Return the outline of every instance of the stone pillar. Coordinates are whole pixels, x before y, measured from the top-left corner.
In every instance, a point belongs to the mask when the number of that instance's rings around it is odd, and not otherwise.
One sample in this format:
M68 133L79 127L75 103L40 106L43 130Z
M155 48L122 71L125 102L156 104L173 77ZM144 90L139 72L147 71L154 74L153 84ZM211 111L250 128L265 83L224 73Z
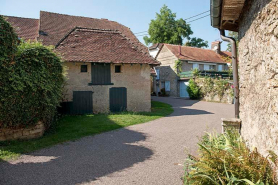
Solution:
M238 131L240 133L241 124L241 120L237 118L221 118L222 122L222 133L223 133L228 130L234 129Z

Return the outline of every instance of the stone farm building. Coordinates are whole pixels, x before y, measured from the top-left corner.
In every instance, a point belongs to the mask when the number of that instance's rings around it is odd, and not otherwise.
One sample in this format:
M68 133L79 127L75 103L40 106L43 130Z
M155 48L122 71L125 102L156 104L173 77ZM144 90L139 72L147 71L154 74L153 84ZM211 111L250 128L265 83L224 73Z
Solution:
M45 45L54 45L56 51L60 53L68 70L68 78L65 86L64 93L63 111L71 114L95 113L126 110L131 111L151 111L151 99L150 94L151 90L150 81L151 68L159 63L150 56L146 47L139 42L130 29L116 22L105 19L98 19L60 14L40 11L40 19L35 19L5 16L14 28L20 38L40 41Z
M267 155L269 149L278 154L278 1L276 0L215 0L211 0L211 14L212 26L216 28L238 32L239 38L238 48L239 80L239 117L242 123L241 128L241 133L243 137L248 143L251 148L256 147L260 153Z
M154 92L158 93L164 88L167 94L171 96L189 98L188 94L187 89L189 78L180 78L177 72L175 64L178 59L182 62L181 69L180 73L192 71L194 69L202 70L207 71L211 70L218 71L228 70L229 69L227 57L230 57L230 52L221 51L221 43L218 41L212 43L211 49L206 49L184 46L168 44L155 44L149 48L151 55L157 59L162 65L155 67L156 73L156 79L153 86Z

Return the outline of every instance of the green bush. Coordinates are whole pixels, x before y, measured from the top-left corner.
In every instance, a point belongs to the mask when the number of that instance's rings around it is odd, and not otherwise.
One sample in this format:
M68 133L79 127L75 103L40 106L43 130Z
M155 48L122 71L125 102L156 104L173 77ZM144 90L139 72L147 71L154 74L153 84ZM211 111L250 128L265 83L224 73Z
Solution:
M0 57L1 67L10 67L7 65L14 61L15 54L17 50L18 38L14 31L12 26L6 21L4 17L0 15ZM4 77L2 74L1 75L1 77ZM1 79L2 82L2 78Z
M200 99L201 95L200 88L197 84L197 83L192 79L189 80L189 84L187 88L187 89L190 99Z
M277 156L272 152L269 158L265 158L255 150L250 151L238 133L234 131L229 131L230 132L221 135L211 134L206 134L199 143L199 157L196 157L189 155L186 165L186 170L184 179L184 183L190 185L201 184L212 185L245 185L243 184L272 185L277 184L277 177L268 159L270 159L276 164Z
M14 49L14 53L5 52L6 59L1 60L1 67L0 72L1 76L0 97L1 102L0 105L0 128L9 127L11 128L16 127L24 127L35 124L39 121L43 121L48 127L53 118L62 95L62 87L64 80L62 73L63 71L62 64L60 58L53 52L51 48L44 46L40 43L23 42ZM9 37L16 35L11 33L6 35L1 35L4 41L7 36L6 40L13 41ZM5 20L1 19L0 23L6 25ZM11 29L7 26L7 30Z

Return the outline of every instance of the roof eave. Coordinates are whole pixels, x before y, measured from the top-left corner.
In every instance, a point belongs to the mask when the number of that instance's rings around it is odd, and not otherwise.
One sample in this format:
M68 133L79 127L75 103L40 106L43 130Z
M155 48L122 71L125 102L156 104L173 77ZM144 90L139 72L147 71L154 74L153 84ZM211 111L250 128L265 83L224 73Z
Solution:
M210 7L211 26L215 28L226 30L228 30L238 32L239 25L238 24L239 18L241 14L245 1L246 0L228 0L230 1L222 0L211 0Z

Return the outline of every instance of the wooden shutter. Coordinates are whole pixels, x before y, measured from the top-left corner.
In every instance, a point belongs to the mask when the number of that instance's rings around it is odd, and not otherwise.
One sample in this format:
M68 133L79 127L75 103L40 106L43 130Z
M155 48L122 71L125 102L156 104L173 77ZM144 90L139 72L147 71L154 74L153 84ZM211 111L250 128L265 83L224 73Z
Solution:
M96 63L92 63L91 68L91 72L92 82L89 84L94 85L111 85L111 73L110 64Z

